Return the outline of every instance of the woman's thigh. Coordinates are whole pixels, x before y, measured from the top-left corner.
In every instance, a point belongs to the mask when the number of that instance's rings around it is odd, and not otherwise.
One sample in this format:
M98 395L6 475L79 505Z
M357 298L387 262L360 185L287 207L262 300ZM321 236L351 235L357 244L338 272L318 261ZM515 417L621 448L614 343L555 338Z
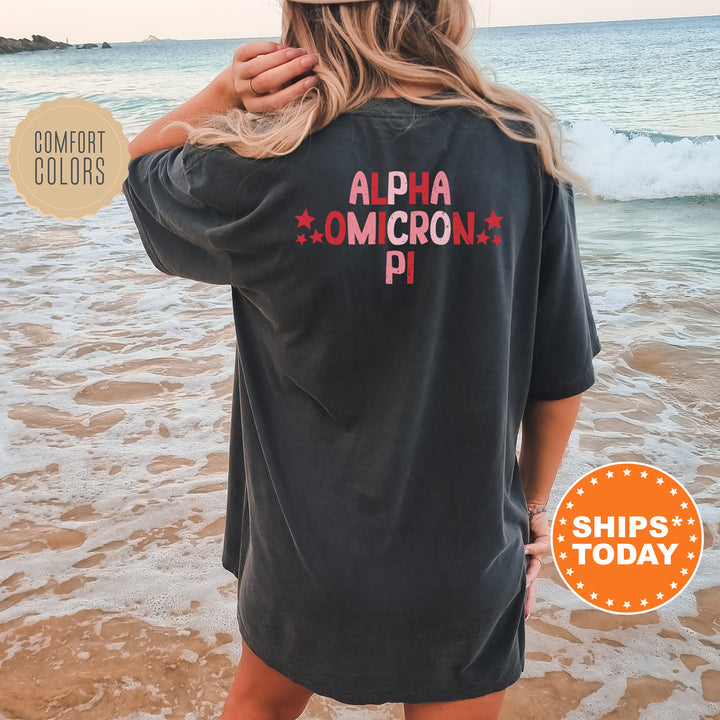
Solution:
M504 698L506 690L502 690L485 696L457 701L422 703L404 703L405 720L497 720Z
M253 653L243 639L242 644L242 652L236 674L230 689L221 720L293 720L302 713L313 693L267 665Z

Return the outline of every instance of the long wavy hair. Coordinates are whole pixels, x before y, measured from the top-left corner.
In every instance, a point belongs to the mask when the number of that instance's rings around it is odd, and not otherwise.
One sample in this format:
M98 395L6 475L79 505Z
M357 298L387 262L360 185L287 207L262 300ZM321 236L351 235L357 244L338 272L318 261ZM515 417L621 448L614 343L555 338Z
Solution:
M341 114L359 108L382 92L390 90L398 96L421 105L467 107L490 119L511 138L536 145L545 171L563 181L574 183L589 192L586 182L566 165L561 154L561 128L553 113L541 103L488 77L472 60L469 49L475 23L469 0L376 0L335 4L310 4L283 0L282 42L288 46L303 48L320 56L320 63L314 67L319 83L293 104L280 110L257 116L236 107L223 115L208 115L196 126L180 121L170 123L187 129L189 142L204 146L223 144L245 157L262 158L288 154L297 148L306 136L325 127ZM442 95L422 96L407 89L408 85L442 87Z

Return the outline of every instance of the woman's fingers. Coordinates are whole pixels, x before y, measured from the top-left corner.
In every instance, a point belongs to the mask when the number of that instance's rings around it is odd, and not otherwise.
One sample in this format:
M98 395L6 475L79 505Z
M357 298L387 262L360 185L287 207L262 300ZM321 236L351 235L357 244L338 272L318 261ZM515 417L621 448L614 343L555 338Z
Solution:
M525 611L525 620L529 616L533 606L536 592L536 580L542 565L540 558L536 556L531 556L528 562L526 574L526 588Z
M530 542L524 546L525 550L525 555L529 557L526 573L526 585L525 618L527 619L533 607L536 590L536 581L542 566L542 557L550 552L551 546L548 520L546 513L540 513L530 517L529 538Z
M317 78L307 75L320 60L316 55L308 55L303 48L290 48L271 41L256 41L238 47L234 53L231 76L235 94L239 105L249 112L264 112L274 110L291 103L317 84Z
M528 584L533 583L538 576L543 563L541 561L538 557L532 557L529 562L526 573L526 583Z
M529 543L525 545L525 554L541 557L550 552L551 548L550 537L550 533L547 518L535 516L530 520L529 537Z
M546 554L550 551L550 540L548 535L547 539L543 537L534 539L534 541L524 546L526 555L542 556Z
M293 48L282 52L287 55L299 51L301 55L287 58L282 64L270 67L263 71L249 76L252 80L254 90L260 94L271 92L281 87L305 74L313 68L318 62L317 56L308 54Z
M525 615L525 619L527 620L532 610L534 603L536 591L536 586L534 582L526 586L527 589L526 594L525 605L524 609Z
M277 109L289 104L298 98L302 97L308 90L318 84L318 77L310 77L302 79L283 89L273 93L254 98L248 109L254 112L265 112Z
M257 55L251 59L240 61L239 76L244 79L255 78L269 71L277 68L281 68L291 61L303 57L308 57L307 52L301 48L281 48L267 54Z
M247 62L260 55L266 55L277 51L283 46L273 41L256 41L244 44L237 47L234 53L234 60L242 63Z

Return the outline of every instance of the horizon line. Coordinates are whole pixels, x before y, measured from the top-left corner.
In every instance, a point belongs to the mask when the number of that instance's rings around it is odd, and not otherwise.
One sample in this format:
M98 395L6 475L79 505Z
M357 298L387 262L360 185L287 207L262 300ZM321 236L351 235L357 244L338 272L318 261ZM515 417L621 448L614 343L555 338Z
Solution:
M475 25L474 31L478 30L531 27L542 27L620 23L627 23L643 21L654 21L671 20L720 18L720 13L707 15L669 15L646 17L600 20L588 20L580 21L576 20L545 22L537 22L502 24ZM159 37L154 33L148 33L148 37L157 37L157 40L115 40L111 41L101 40L86 40L69 42L66 37L65 41L71 46L83 44L87 42L113 42L117 44L130 43L157 42L171 41L176 42L201 41L199 40L275 39L280 35L256 35L213 37L176 38L167 37L163 38ZM39 33L32 33L29 38L24 36L16 39L29 39ZM43 36L55 42L63 42L48 36Z

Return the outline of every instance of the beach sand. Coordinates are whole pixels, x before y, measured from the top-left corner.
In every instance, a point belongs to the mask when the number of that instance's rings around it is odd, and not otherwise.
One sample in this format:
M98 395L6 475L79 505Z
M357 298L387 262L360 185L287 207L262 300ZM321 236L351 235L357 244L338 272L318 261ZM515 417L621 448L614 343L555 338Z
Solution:
M235 616L236 579L221 567L231 383L234 347L229 290L164 277L151 269L128 222L110 238L95 238L91 263L86 262L90 239L76 226L56 222L32 234L5 233L5 265L9 277L0 305L0 337L6 351L0 361L7 405L0 487L0 718L7 720L209 720L219 717L242 647ZM703 348L680 351L662 340L625 342L607 326L597 367L598 383L588 392L554 494L555 502L575 479L595 465L664 456L675 461L666 470L691 468L691 474L680 477L702 510L705 550L699 571L681 596L657 611L621 617L588 608L566 588L548 556L538 583L537 607L527 625L527 660L523 678L508 691L502 720L719 720L720 714L720 609L718 464L711 451L716 446L718 371ZM328 720L402 718L402 705L349 706L315 695L302 717ZM694 312L717 313L714 301ZM678 450L690 442L695 450L679 457ZM671 427L667 437L647 430Z

